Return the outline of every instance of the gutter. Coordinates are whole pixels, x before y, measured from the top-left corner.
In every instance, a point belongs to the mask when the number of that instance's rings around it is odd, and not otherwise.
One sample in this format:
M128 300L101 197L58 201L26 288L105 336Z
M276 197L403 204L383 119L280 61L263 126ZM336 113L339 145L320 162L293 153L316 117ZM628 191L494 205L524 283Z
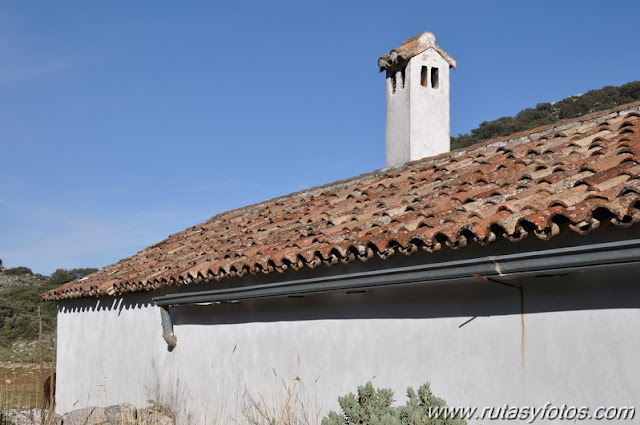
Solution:
M495 256L489 256L471 259L458 260L339 275L294 280L241 287L177 293L154 297L153 301L168 313L168 307L189 304L236 301L252 299L308 295L332 292L357 291L390 286L408 286L477 280L476 275L491 277L516 278L548 274L562 274L616 267L621 265L640 264L640 239L594 244L584 246L561 248Z

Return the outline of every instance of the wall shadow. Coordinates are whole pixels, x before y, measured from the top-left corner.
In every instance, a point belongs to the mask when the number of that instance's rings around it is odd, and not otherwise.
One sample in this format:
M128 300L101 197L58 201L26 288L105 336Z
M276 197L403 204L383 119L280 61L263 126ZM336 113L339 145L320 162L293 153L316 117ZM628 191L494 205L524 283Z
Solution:
M113 297L85 298L69 300L63 300L58 302L57 309L58 313L73 313L95 311L111 311L116 310L120 314L124 310L148 308L156 306L149 293L142 293L140 294L131 294L124 297Z
M304 297L247 300L234 303L213 303L206 305L188 305L171 307L171 314L175 325L188 324L209 325L260 322L320 320L335 319L384 319L395 318L412 319L458 317L466 319L477 316L492 316L562 311L627 308L640 308L640 285L633 284L634 278L640 271L632 267L619 267L615 273L595 272L550 276L530 277L508 281L522 286L523 296L522 300L520 289L478 279L470 281L408 287L379 288L365 292L322 294Z

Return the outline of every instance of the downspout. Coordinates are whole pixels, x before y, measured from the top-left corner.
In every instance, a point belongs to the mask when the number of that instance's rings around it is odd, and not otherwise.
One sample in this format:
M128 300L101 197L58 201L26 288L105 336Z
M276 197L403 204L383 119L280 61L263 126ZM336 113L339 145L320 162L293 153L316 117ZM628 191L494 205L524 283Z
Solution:
M174 348L177 344L177 339L174 333L173 329L173 325L168 305L164 305L160 307L162 330L162 336L170 348Z

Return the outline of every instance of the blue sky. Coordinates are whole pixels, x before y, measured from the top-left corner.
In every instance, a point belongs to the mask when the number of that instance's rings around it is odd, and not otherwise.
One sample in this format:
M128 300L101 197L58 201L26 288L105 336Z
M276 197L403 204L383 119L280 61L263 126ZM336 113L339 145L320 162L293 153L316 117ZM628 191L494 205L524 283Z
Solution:
M465 133L485 120L513 114L526 107L593 89L640 79L640 56L635 45L640 2L624 2L613 6L601 1L450 1L358 1L242 0L199 2L128 2L122 1L0 2L0 256L8 266L24 265L47 275L57 268L105 266L223 211L384 167L384 77L377 72L377 58L407 38L430 29L440 45L460 63L451 80L452 134Z

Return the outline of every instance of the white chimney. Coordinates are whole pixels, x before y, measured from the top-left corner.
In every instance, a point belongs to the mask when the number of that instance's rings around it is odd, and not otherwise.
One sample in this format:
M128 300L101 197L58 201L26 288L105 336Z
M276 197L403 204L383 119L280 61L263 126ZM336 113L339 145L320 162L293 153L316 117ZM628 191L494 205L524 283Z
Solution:
M450 118L449 69L457 67L457 62L435 43L435 36L430 32L426 32L406 41L387 55L380 57L378 64L381 72L386 70L386 168L398 166L410 161L440 154L450 150Z

